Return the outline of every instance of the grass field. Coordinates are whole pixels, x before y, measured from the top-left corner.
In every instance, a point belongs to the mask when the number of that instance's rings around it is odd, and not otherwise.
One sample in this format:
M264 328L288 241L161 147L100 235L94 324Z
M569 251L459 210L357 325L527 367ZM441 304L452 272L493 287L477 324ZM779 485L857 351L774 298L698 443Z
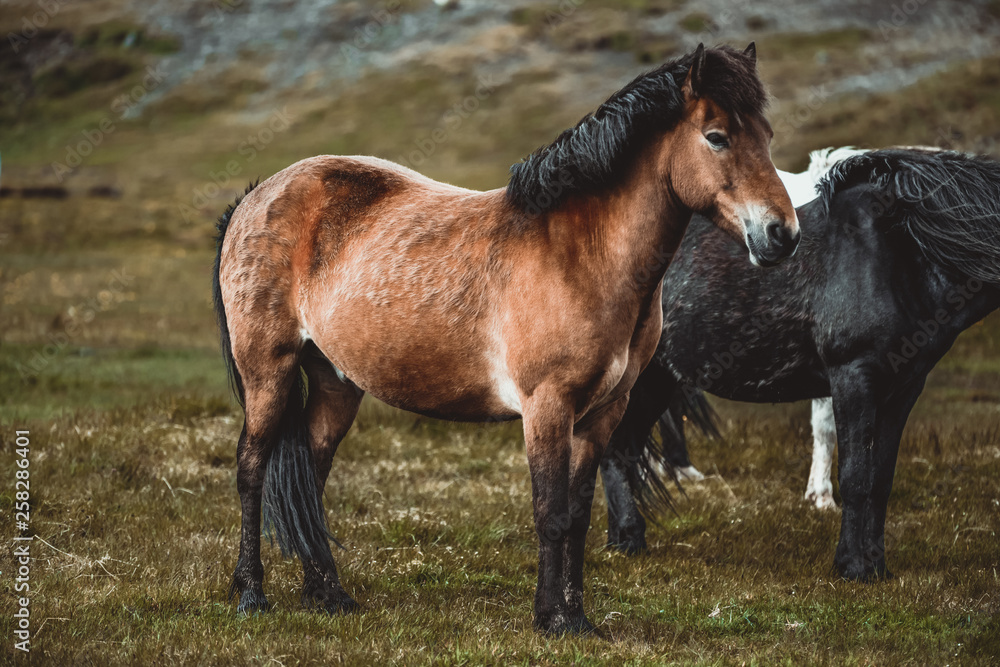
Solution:
M754 406L717 401L724 439L693 438L690 454L709 479L678 494L676 512L650 528L648 552L632 558L605 549L606 512L601 494L595 506L585 573L586 605L600 637L548 639L530 629L537 554L520 423L485 426L448 424L397 411L369 399L339 452L325 498L331 531L348 549L336 553L346 588L362 605L363 613L334 619L299 609L299 565L266 547L264 557L271 614L242 619L226 596L238 549L239 507L235 484L235 445L243 416L228 394L209 297L213 220L245 182L320 152L408 156L477 85L456 45L440 67L421 64L362 75L318 98L291 90L277 107L246 113L263 84L249 68L178 86L136 119L116 119L110 101L141 80L143 68L177 45L153 36L126 54L107 40L130 25L91 23L116 3L103 0L85 12L58 15L91 50L76 65L123 73L75 90L75 70L35 82L53 94L33 98L14 120L0 114L4 184L30 185L88 129L110 116L117 125L67 183L72 195L65 200L0 199L0 519L13 524L16 430L31 431L31 655L13 654L14 552L0 552L0 663L51 664L603 664L998 664L1000 642L1000 314L967 331L932 376L904 436L886 532L894 580L869 586L840 581L831 569L840 513L818 513L802 499L810 458L808 405ZM862 73L881 37L873 31L839 29L811 35L782 34L758 41L762 72L778 97L772 108L776 165L801 169L808 150L839 144L941 143L998 153L1000 57L982 57L883 95L813 101L799 94L831 76ZM624 81L565 80L563 69L592 67L585 52L556 65L545 59L505 80L416 167L433 177L477 188L502 186L509 165L574 122ZM637 16L683 6L683 2L601 2L585 4L569 23L546 27L544 14L518 13L493 36L513 53L536 36L577 54L579 37L608 42L615 58L670 54L678 45L632 39L624 5ZM251 160L237 150L285 108L290 121ZM86 187L111 183L122 190L121 199L87 198ZM238 172L220 186L215 176L233 159ZM695 32L706 19L693 12L685 20Z
M535 557L528 478L519 424L496 426L457 425L418 418L369 401L341 449L325 498L332 531L349 549L337 553L346 586L365 608L362 614L331 619L298 608L299 565L266 548L267 590L276 608L270 615L241 619L225 596L238 546L238 507L234 476L234 448L241 416L225 396L223 369L211 351L97 352L83 357L72 349L45 374L50 389L26 395L30 417L4 417L4 452L13 451L12 428L31 429L33 557L32 570L33 662L44 664L170 664L299 664L415 662L548 664L597 662L727 664L993 664L1000 649L997 534L1000 524L1000 410L997 397L982 388L998 386L998 372L941 369L918 407L903 443L887 531L893 581L872 585L842 582L831 570L839 516L812 510L801 497L809 467L807 406L762 407L721 404L725 441L694 440L691 455L711 476L678 499L677 513L651 529L649 552L630 558L604 549L604 503L596 506L586 568L587 608L603 634L599 639L545 639L530 629ZM98 408L84 408L83 377L93 378ZM8 517L13 496L8 484L0 497ZM11 614L4 613L0 628L10 638ZM9 572L14 559L5 552L0 569ZM0 474L14 478L9 455Z

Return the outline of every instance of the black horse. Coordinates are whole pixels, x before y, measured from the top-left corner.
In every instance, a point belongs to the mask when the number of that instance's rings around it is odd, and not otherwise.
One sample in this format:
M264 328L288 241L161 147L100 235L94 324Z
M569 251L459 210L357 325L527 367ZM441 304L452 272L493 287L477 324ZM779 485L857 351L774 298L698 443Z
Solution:
M687 465L681 415L711 429L711 415L701 392L748 402L784 402L832 396L837 429L842 520L835 565L841 576L861 581L888 576L883 538L886 512L902 430L928 374L964 330L1000 306L1000 162L958 153L894 149L865 153L836 164L819 186L819 198L797 209L803 238L797 255L779 267L751 275L744 271L745 252L704 220L693 219L678 255L666 274L663 292L664 330L656 354L633 388L628 409L612 440L612 450L601 466L609 507L609 543L628 552L645 547L645 524L635 502L653 509L668 496L666 486L654 472L659 462ZM659 444L650 437L650 430L659 421L663 438Z

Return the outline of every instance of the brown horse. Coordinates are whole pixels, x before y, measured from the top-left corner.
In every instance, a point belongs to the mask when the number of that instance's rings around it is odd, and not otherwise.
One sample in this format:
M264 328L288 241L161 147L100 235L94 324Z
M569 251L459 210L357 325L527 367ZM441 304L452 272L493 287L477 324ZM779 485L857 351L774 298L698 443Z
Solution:
M337 448L355 418L364 391L402 409L453 420L523 419L537 535L540 542L534 625L549 633L591 631L583 609L583 561L597 469L611 434L624 411L632 384L653 353L661 332L660 281L694 211L703 212L746 245L755 264L774 264L792 253L799 239L795 212L769 158L770 129L763 115L765 100L752 43L744 53L726 47L698 50L634 80L576 126L513 168L509 187L481 193L436 182L393 163L369 157L320 156L297 162L251 190L220 219L215 294L224 350L246 417L237 452L242 521L240 553L232 584L242 613L267 609L260 551L261 512L285 552L298 554L304 565L303 603L333 613L357 607L341 585L329 546L321 494Z

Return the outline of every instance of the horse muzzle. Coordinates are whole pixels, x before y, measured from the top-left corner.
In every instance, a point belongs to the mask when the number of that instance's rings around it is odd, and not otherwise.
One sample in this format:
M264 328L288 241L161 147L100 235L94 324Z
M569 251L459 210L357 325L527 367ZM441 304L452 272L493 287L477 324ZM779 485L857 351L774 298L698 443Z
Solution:
M801 235L797 228L793 231L783 221L775 219L764 222L745 220L746 234L746 244L749 251L751 262L758 266L765 267L773 266L792 256L798 247Z

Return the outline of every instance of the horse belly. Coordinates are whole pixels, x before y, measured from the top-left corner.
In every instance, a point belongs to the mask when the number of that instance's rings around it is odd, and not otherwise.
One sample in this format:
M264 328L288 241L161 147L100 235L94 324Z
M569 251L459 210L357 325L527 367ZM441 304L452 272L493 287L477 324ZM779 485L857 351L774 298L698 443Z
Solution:
M476 421L518 418L519 414L504 399L485 350L480 345L484 339L474 322L448 322L436 317L412 318L365 304L342 305L332 311L338 313L311 335L317 346L344 375L360 388L389 405L428 416L459 421Z
M702 331L698 337L671 335L666 339L666 362L672 372L686 383L708 393L732 400L751 402L787 402L829 396L829 384L824 367L816 352L806 341L778 335L766 340L751 342L736 337L714 336Z

